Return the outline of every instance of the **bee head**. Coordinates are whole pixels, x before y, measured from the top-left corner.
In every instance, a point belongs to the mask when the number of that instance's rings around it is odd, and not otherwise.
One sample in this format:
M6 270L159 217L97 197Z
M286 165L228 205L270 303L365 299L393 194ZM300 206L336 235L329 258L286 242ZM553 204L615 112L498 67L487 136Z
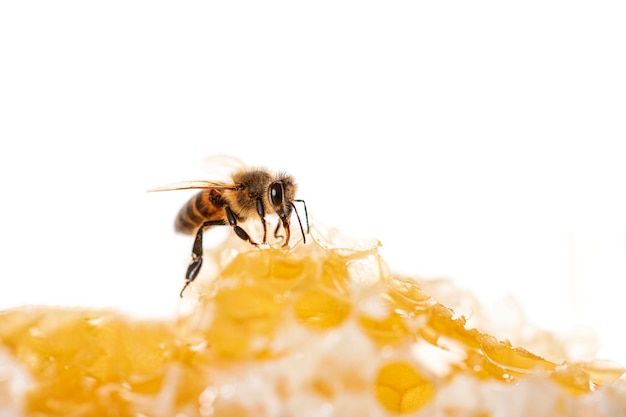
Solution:
M283 221L287 220L291 214L293 208L292 203L295 197L296 185L292 177L287 176L279 176L279 179L271 183L268 189L268 193L269 201L273 209L280 218Z

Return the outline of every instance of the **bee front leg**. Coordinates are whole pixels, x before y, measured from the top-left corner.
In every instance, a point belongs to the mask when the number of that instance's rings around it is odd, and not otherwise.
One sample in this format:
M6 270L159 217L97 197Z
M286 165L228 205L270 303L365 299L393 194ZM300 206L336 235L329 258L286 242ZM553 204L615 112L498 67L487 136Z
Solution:
M290 238L290 224L287 217L281 219L282 221L283 227L285 231L285 240L282 246L283 247L284 247L288 246Z
M186 282L180 293L180 297L182 298L183 293L190 283L195 280L201 268L203 260L203 237L204 229L211 226L226 224L221 220L216 220L214 221L208 221L202 224L197 230L192 249L192 260L189 265L185 276Z
M254 242L248 234L244 229L237 225L237 221L235 216L229 206L225 206L225 210L226 216L230 226L233 227L235 234L243 240L246 241L255 246L258 246L258 243Z
M263 205L262 199L258 198L256 202L256 206L257 212L261 220L264 234L263 235L263 239L262 243L266 245L267 239L267 229L265 217L265 211Z

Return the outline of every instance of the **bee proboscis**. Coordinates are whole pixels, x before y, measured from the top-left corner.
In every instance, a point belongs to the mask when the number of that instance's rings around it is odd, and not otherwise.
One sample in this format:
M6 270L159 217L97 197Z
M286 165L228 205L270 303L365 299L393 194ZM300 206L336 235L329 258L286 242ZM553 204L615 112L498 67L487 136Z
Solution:
M194 194L180 210L176 218L175 231L186 234L195 234L190 263L185 276L186 282L180 294L181 298L185 289L197 276L202 265L203 247L203 232L211 226L226 225L231 227L237 236L255 246L260 245L239 225L252 216L259 216L263 229L263 238L261 244L267 244L267 232L266 215L273 212L280 219L274 231L274 238L281 238L278 234L281 225L284 231L284 240L282 247L288 246L291 234L290 219L292 212L296 213L304 243L306 243L305 235L309 233L308 215L305 202L295 198L297 186L293 177L283 172L274 174L267 170L259 168L244 168L233 173L229 182L199 180L182 182L156 188L149 191L162 191L192 189L201 189L200 193ZM307 230L306 234L295 205L297 201L304 207Z

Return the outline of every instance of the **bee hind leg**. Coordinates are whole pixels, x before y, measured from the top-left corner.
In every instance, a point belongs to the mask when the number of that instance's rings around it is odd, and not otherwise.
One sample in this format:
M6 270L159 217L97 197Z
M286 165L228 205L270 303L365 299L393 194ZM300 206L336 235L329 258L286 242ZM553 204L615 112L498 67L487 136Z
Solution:
M180 293L180 297L182 297L184 291L191 282L195 280L201 268L203 260L203 237L204 229L211 226L226 224L221 220L216 220L214 221L208 221L202 224L197 230L192 249L192 259L189 265L185 276L186 282Z

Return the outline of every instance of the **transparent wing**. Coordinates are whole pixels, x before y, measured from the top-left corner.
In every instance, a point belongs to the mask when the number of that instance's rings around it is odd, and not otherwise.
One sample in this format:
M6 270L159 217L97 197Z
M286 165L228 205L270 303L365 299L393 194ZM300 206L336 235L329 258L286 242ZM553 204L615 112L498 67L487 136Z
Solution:
M247 166L242 161L235 157L227 155L211 155L203 159L203 170L207 173L207 177L217 179L220 181L228 182L234 172L239 171Z
M190 181L185 181L173 183L158 187L148 190L148 192L155 192L175 190L196 189L206 189L210 188L224 190L233 190L238 188L236 184L221 182L217 181L195 180Z

